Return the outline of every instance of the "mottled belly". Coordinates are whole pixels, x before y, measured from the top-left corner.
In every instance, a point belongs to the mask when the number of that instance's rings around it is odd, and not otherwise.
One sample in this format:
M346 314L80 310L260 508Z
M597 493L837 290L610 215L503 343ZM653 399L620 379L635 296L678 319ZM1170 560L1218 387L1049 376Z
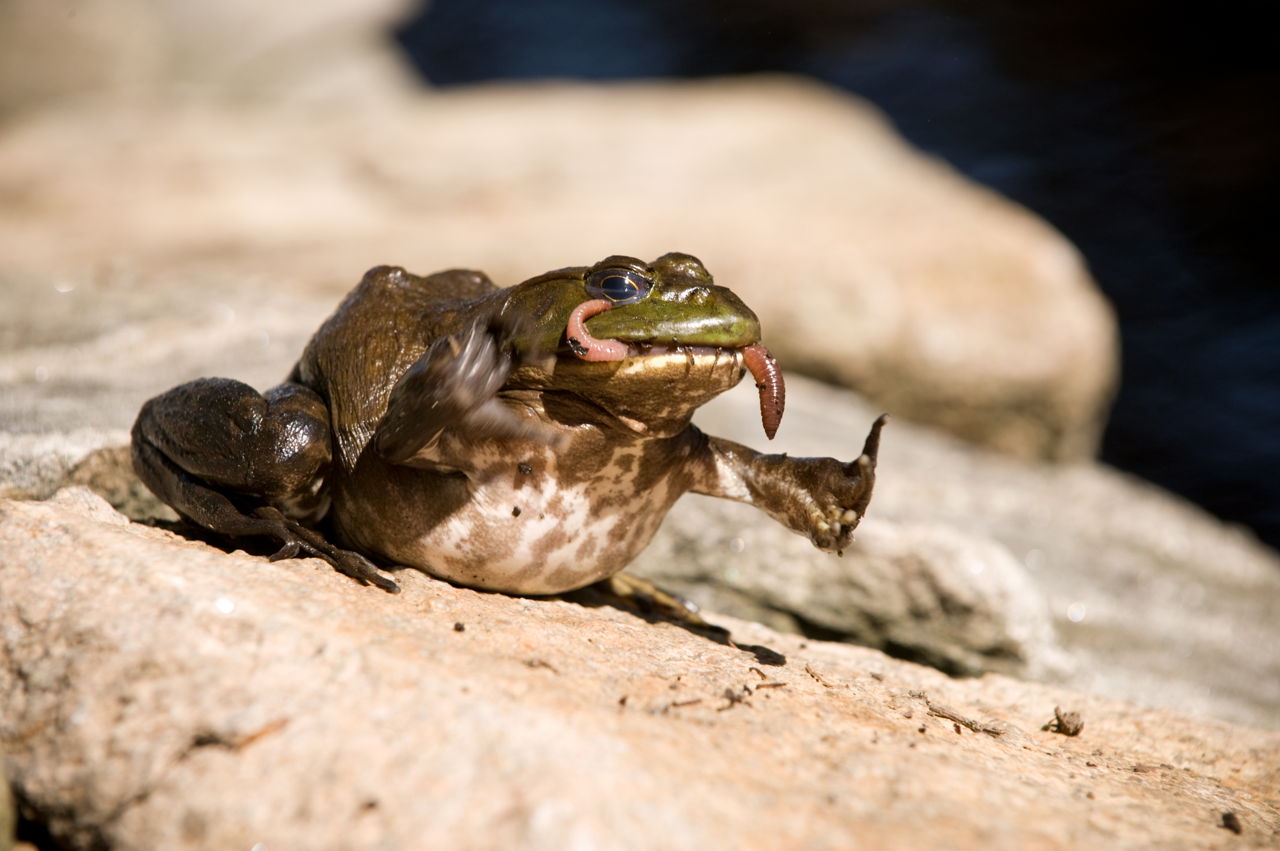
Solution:
M412 495L401 494L398 516L377 542L365 542L388 559L462 585L511 593L552 594L580 588L619 572L648 544L677 495L665 484L639 493L617 489L612 483L588 482L565 488L547 480L515 486L505 482L487 482L473 488L470 499L446 516L426 522L427 513L414 514Z

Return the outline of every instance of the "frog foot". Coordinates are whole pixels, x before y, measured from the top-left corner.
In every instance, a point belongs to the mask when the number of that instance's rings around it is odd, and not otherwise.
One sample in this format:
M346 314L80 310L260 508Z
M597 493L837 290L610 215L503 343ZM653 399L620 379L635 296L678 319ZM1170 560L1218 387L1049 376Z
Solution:
M809 536L817 548L841 555L852 539L852 533L866 512L872 497L881 430L889 419L889 414L882 414L873 424L866 439L861 453L854 461L844 464L828 459L815 459L827 465L818 472L818 482L810 489Z
M254 510L252 514L262 522L261 533L277 538L281 543L281 548L268 558L272 561L303 557L315 557L324 560L338 571L364 585L370 584L390 593L399 593L401 589L394 581L384 576L370 560L359 553L337 547L330 543L318 532L284 516L279 510L269 506L263 506Z
M645 614L655 614L699 631L728 635L728 631L708 622L699 615L697 605L688 600L665 590L650 581L621 571L593 585L592 588L623 607Z

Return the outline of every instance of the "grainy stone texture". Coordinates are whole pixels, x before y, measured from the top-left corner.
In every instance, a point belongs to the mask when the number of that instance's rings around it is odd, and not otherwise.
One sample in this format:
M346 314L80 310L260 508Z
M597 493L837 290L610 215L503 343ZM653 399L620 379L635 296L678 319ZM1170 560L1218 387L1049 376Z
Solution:
M291 847L324 848L777 848L1000 848L1272 846L1280 834L1280 735L1000 678L958 680L868 650L773 633L765 627L720 618L742 646L737 648L607 607L479 593L405 573L399 597L357 587L317 561L277 563L216 550L126 521L86 490L66 490L51 502L0 502L0 694L0 732L20 791L62 842L117 849ZM1057 706L1083 714L1085 730L1075 739L1040 730ZM1244 825L1238 838L1217 825L1228 810Z
M1045 598L1016 559L997 542L941 525L869 521L842 559L817 551L806 538L791 534L740 505L703 497L689 497L665 521L663 532L633 566L633 571L712 609L760 621L781 630L840 639L878 648L964 676L992 671L1051 679L1068 675L1072 665L1058 644Z
M912 589L935 588L934 604L946 612L948 599L1008 603L1006 610L948 612L958 623L1003 623L1010 632L1005 646L1018 646L1012 636L1043 635L1036 618L1046 602L1060 642L1071 658L1066 668L1058 667L1051 645L1023 641L1024 659L1056 681L1134 701L1177 708L1280 729L1280 558L1242 529L1225 526L1198 509L1147 484L1094 463L1048 465L1022 461L971 446L897 420L884 429L875 497L857 536L874 553L885 546L900 547L919 524L951 530L947 537L966 552L947 559L930 559L928 546L910 553ZM642 554L635 570L674 579L680 573L707 586L694 596L713 608L749 613L738 605L743 595L779 609L806 593L818 598L832 592L829 584L807 593L769 584L769 575L825 574L836 588L865 588L884 574L868 569L856 545L842 560L818 560L783 534L773 537L753 509L709 502L706 518L668 518L654 553L703 551L696 558L664 559ZM791 380L788 411L772 448L796 455L855 454L865 426L879 412L853 394L798 379ZM697 420L709 432L756 445L762 443L750 393L741 390L722 396L700 411ZM874 593L884 607L912 592L889 585ZM928 659L929 633L920 630L914 652ZM955 659L982 647L976 642L955 647ZM1022 604L1029 586L1036 589L1040 605ZM977 564L991 567L974 576Z
M19 333L29 345L0 379L41 377L41 403L59 390L119 377L120 352L144 338L154 344L193 335L238 338L246 361L296 339L299 327L279 314L318 320L367 267L390 261L423 273L456 264L482 268L503 284L617 252L650 258L672 249L692 252L762 315L769 345L789 364L858 387L887 408L1019 455L1056 458L1087 457L1096 445L1116 368L1113 321L1072 247L1035 217L907 148L877 113L855 99L790 79L753 79L661 85L499 87L330 109L179 102L156 107L112 103L46 110L6 129L0 148L0 287L38 314L73 312L56 339ZM79 343L80 358L67 365L43 346L59 340ZM599 132L601 115L627 115L625 132ZM114 295L118 300L101 313L91 308Z
M841 560L822 553L750 507L699 497L685 497L632 568L712 609L823 637L845 637L960 674L1000 670L1149 705L1164 706L1275 729L1280 727L1280 623L1273 614L1280 595L1280 558L1250 537L1157 490L1095 464L1047 465L1018 461L894 421L885 431L876 496L852 547ZM795 454L854 454L875 411L852 394L793 377L788 412L773 448ZM130 473L127 449L118 445L53 468L59 474L10 495L47 496L63 484L87 484L134 517L169 517ZM753 392L742 386L700 411L697 420L707 431L762 446ZM5 457L6 442L0 439L0 469L30 466Z

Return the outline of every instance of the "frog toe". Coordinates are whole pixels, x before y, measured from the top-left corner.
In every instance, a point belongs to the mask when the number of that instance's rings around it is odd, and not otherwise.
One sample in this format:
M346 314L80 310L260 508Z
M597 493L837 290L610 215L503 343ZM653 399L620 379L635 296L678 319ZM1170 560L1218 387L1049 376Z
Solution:
M302 551L302 547L299 541L293 539L285 541L280 548L274 553L268 556L268 560L274 562L299 557Z
M369 559L357 552L340 548L330 543L318 532L289 519L272 507L262 507L253 513L266 525L265 532L281 541L282 547L269 557L270 562L293 558L314 557L324 560L339 572L364 585L373 585L390 593L399 593L401 589L394 581L383 575Z
M701 631L724 632L727 636L727 631L703 619L696 604L672 592L667 591L650 581L628 573L620 572L595 584L592 588L615 603L644 615L655 615Z

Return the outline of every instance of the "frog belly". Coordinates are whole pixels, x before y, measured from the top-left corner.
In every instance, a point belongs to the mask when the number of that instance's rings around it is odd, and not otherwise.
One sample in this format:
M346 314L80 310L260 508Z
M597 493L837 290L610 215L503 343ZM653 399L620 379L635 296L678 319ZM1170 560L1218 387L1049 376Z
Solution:
M431 575L466 586L519 594L554 594L577 589L606 578L623 569L649 542L671 504L663 490L637 495L622 495L591 487L561 488L544 486L536 488L480 488L465 506L430 528L421 528L395 542L385 540L379 548L391 560L423 570Z

